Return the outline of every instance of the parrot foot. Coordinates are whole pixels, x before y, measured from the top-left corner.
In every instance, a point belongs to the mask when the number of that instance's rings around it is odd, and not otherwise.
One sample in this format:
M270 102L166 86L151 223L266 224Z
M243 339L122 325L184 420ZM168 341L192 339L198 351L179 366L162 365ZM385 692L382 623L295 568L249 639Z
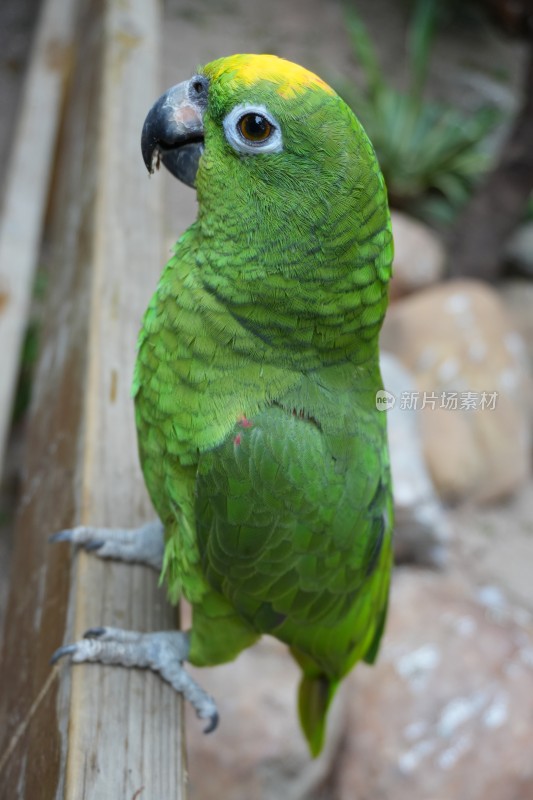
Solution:
M209 733L218 726L218 712L213 698L202 689L185 670L181 663L187 659L189 651L189 637L187 633L176 631L145 633L130 631L109 627L90 628L85 632L84 638L75 643L58 648L50 659L53 665L63 657L69 654L73 663L94 662L109 665L119 665L127 667L147 668L159 673L163 679L188 700L195 710L198 717L209 721L204 733Z
M61 531L49 537L51 542L62 542L66 541L83 546L85 550L94 552L98 556L102 558L147 564L160 572L162 567L164 548L164 528L161 522L157 520L135 529L96 528L83 526Z

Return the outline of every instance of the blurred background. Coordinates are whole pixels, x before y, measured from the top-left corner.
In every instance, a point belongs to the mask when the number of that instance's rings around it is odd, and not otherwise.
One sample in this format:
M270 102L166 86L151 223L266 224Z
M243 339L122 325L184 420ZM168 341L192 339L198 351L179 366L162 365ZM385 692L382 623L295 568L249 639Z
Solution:
M396 248L390 307L382 334L383 367L395 489L397 561L387 631L376 667L359 666L344 684L331 713L328 746L318 762L310 763L295 715L297 671L282 645L266 639L232 664L196 674L218 701L222 722L216 736L204 737L192 713L187 719L190 798L240 800L389 800L530 800L533 796L533 515L531 370L533 355L533 8L532 0L276 0L164 0L160 91L188 77L198 65L234 52L270 52L303 64L333 85L359 116L375 147L388 186ZM53 291L44 257L37 263L18 364L18 384L10 410L0 498L0 633L4 620L17 510L24 487L24 453L34 445L27 435L28 413L37 413L32 396L34 369L40 358L42 326ZM41 5L40 0L2 0L0 7L0 150L9 164L21 94ZM196 218L194 194L167 174L157 176L164 184L164 249Z

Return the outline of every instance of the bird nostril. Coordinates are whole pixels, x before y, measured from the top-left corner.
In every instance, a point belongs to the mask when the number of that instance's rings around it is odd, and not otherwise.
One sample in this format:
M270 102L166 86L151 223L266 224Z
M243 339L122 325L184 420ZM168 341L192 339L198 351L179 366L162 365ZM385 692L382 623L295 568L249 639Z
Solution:
M208 81L203 75L195 75L190 79L189 86L189 99L195 103L203 106L207 102L208 88Z

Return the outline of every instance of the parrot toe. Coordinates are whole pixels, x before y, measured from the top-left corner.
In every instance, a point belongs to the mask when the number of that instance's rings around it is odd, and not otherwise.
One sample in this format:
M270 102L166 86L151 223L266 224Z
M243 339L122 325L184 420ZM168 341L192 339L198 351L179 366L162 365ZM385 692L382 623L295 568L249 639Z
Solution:
M134 529L117 529L80 526L70 529L60 531L50 537L49 541L53 543L62 542L69 542L83 547L86 551L93 552L101 558L111 559L145 564L159 571L162 567L164 547L164 529L162 523L158 520Z
M124 667L149 669L160 674L163 679L190 702L199 718L209 720L204 733L212 732L217 726L219 718L215 702L184 669L183 662L187 659L189 651L189 634L179 631L167 631L151 633L143 633L108 627L95 627L87 630L80 641L57 648L50 661L54 664L63 657L69 655L73 663L94 662L109 665L119 665Z

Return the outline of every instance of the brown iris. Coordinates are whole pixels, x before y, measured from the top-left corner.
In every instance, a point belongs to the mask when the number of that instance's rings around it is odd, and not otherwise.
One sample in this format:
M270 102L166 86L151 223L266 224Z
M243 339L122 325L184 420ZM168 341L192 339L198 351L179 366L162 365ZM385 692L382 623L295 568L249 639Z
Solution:
M260 114L251 112L240 118L237 126L240 133L245 140L252 142L262 142L269 138L272 132L273 127L266 117Z

